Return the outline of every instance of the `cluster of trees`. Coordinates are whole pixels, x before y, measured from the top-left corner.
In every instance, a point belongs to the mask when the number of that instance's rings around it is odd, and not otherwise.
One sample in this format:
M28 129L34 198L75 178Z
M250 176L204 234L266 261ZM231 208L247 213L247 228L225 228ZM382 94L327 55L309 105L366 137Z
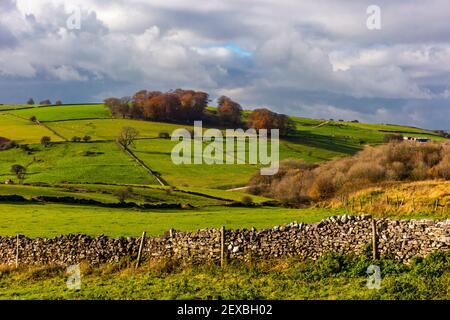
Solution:
M278 114L267 109L263 108L261 109L256 109L250 114L248 118L247 125L249 128L260 129L280 129L280 136L287 136L295 131L295 123L287 116L282 114Z
M52 105L51 100L47 99L45 100L41 101L40 100L39 105ZM27 102L28 105L34 105L35 103L34 99L32 98L30 98ZM56 105L61 105L64 103L60 100L58 100L53 104Z
M177 89L177 90L165 93L158 91L152 91L142 90L135 93L132 98L126 97L120 98L109 98L104 101L105 105L109 107L113 115L125 118L141 119L155 121L189 122L190 121L201 119L209 101L209 97L207 93L199 91Z
M71 139L72 142L80 142L82 141L87 143L87 142L91 141L91 136L87 135L86 135L82 137L77 136L73 136Z
M132 97L110 98L104 100L105 105L109 108L113 116L124 118L138 119L152 121L172 122L181 123L191 123L195 120L201 120L211 125L220 125L233 128L244 127L258 129L279 129L281 137L287 135L294 131L295 125L286 115L278 114L267 109L256 109L249 116L247 120L243 118L243 110L240 104L225 96L221 96L218 100L218 107L217 111L207 109L209 100L209 96L206 92L192 90L176 89L177 90L166 92L141 90L135 93Z
M251 193L275 198L287 205L298 206L316 201L326 200L338 196L342 196L371 186L390 181L418 181L432 179L439 179L450 180L450 146L444 143L430 143L424 144L413 142L394 142L378 147L369 147L352 157L332 161L319 165L307 164L303 160L289 159L280 162L279 172L273 176L261 176L259 173L252 177L249 183Z

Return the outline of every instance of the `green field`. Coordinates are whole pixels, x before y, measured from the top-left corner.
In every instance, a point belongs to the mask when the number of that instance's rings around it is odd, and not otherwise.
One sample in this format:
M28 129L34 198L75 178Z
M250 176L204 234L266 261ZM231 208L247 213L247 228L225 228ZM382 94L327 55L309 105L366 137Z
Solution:
M63 141L61 139L43 127L31 122L26 119L20 118L8 113L8 114L0 112L0 137L6 137L19 143L23 143L38 144L42 136L50 136L53 141ZM1 154L0 157L3 161L3 157Z
M293 209L268 207L252 208L230 207L218 206L199 208L194 210L170 209L149 210L129 209L117 209L80 205L58 204L28 204L2 203L0 235L24 234L31 237L52 237L64 234L73 234L80 233L92 235L98 235L103 234L111 236L139 236L144 230L150 235L160 235L172 228L184 231L194 231L200 229L225 226L233 229L254 227L259 229L271 227L293 221L316 222L330 215L330 210L310 209Z
M43 122L54 121L60 121L78 119L95 119L110 118L110 115L108 111L101 103L97 105L73 105L51 106L40 107L24 109L12 111L10 113L27 119L35 115L38 120Z
M0 182L11 179L17 183L16 178L10 171L12 165L19 164L27 168L23 186L0 185L0 196L20 195L28 200L24 203L1 203L0 208L2 220L0 236L21 233L31 236L45 236L71 232L80 232L92 234L137 235L145 228L150 234L158 234L172 227L187 230L225 225L230 228L249 227L253 226L261 228L296 220L308 222L316 221L333 213L326 210L299 210L277 207L260 206L247 208L227 207L231 202L240 202L247 194L242 191L226 191L230 189L245 186L251 176L261 168L257 165L206 165L174 165L171 160L171 151L176 142L158 138L159 132L191 127L183 125L112 118L107 108L101 104L86 105L40 106L22 106L0 105L0 136L15 140L20 144L28 144L31 150L13 149L0 152ZM429 136L436 140L443 139L430 131L401 126L330 121L293 117L297 130L293 135L280 141L280 159L299 158L312 163L317 163L354 154L368 144L376 145L382 143L386 132L399 132L409 135ZM77 205L72 203L35 203L33 199L40 196L94 200L107 205L119 202L114 192L127 186L133 186L133 193L127 201L138 205L159 203L185 206L192 209L143 210L139 209L115 209L98 206ZM117 146L115 140L124 125L139 129L140 136L131 148L134 154L173 187L161 187L154 176ZM91 136L91 142L66 142L48 129L28 120L33 116L65 138ZM54 143L49 147L42 146L39 142L42 136L50 136ZM252 196L252 202L261 204L271 200ZM224 157L230 156L224 152Z

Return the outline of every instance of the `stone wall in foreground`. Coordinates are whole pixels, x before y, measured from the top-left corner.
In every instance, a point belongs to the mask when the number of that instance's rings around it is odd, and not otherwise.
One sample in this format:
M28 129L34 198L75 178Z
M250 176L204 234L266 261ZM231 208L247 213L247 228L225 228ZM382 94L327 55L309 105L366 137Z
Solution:
M142 258L169 258L189 260L200 262L208 260L219 261L223 250L223 256L229 260L239 259L244 260L261 258L265 259L296 256L315 259L327 252L338 252L346 254L362 254L372 244L372 219L369 215L357 216L345 216L331 217L314 224L293 223L259 231L253 229L233 230L208 229L195 232L177 232L172 230L163 236L146 238L144 244ZM0 264L15 264L18 250L18 262L25 265L42 264L69 265L85 261L94 264L109 262L117 262L125 258L133 260L137 258L141 238L109 238L104 236L94 237L83 235L68 235L50 239L18 237L0 237ZM380 257L389 257L406 262L413 256L425 256L434 251L449 249L450 239L450 219L443 221L421 220L400 220L378 219L376 223L378 253Z

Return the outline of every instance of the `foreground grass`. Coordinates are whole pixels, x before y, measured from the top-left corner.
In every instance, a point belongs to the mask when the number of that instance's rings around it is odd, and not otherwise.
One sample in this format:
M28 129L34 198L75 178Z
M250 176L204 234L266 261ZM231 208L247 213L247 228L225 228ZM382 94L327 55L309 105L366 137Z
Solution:
M328 254L317 261L277 260L259 262L251 265L239 263L227 266L224 270L213 264L199 266L181 265L171 261L147 263L139 269L135 269L126 263L96 267L81 265L82 282L80 291L69 291L66 286L67 276L63 268L53 267L41 267L13 269L6 267L0 268L0 299L227 299L394 299L450 299L450 253L435 253L424 259L416 259L408 266L390 260L372 261L366 257L347 257L335 254ZM368 289L366 269L372 264L380 265L382 281L380 289Z
M194 231L198 229L224 226L235 229L255 227L259 229L296 221L309 223L319 221L326 217L340 212L327 209L295 209L272 207L249 208L216 206L192 210L171 209L157 210L118 209L76 205L50 204L13 204L1 203L0 208L0 218L2 222L0 226L0 236L22 234L31 237L51 237L71 233L82 233L92 235L104 234L110 236L139 236L145 230L150 235L159 235L172 228L182 231Z

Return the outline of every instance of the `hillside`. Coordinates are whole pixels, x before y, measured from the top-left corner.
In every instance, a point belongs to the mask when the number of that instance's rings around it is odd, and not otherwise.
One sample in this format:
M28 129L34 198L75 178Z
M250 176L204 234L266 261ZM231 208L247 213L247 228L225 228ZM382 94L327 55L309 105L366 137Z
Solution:
M27 164L30 175L27 179L28 183L42 182L49 183L92 183L96 182L111 183L155 184L154 180L132 162L113 142L123 126L130 126L139 130L140 135L133 152L172 185L226 189L245 185L250 175L258 169L252 165L224 165L202 166L202 171L209 179L204 179L198 175L198 165L173 165L170 160L170 152L175 143L158 137L159 132L164 131L171 132L175 129L187 126L173 124L111 118L108 109L99 105L74 105L39 107L5 111L0 111L0 135L23 144L30 144L34 151L30 154L25 154L20 150L11 150L1 153L0 176L5 180L13 177L8 172L13 161ZM355 153L366 144L382 144L386 132L400 132L406 135L427 136L439 141L443 139L430 131L406 127L387 125L375 125L346 122L335 122L298 118L292 118L296 125L296 134L280 142L280 158L301 158L309 162L321 162ZM63 142L63 137L69 140L74 136L90 135L92 139L90 143L59 143L46 150L38 144L43 135L50 136L53 142ZM59 137L43 126L36 125L28 119L33 116L61 136Z
M444 218L448 217L448 211L450 208L450 181L432 181L407 182L403 183L394 182L387 183L352 193L344 199L337 200L337 199L319 204L320 207L326 207L335 209L342 208L350 212L377 212L381 215L389 215L395 212L399 216L403 218L413 218L427 214L437 216Z
M227 191L247 184L248 180L258 169L258 165L173 165L170 154L175 142L159 137L160 132L171 132L178 128L191 128L185 125L116 118L111 117L109 110L102 104L43 106L12 106L2 105L0 109L0 136L17 142L22 147L0 151L0 198L4 223L0 230L0 235L22 233L33 236L81 232L92 234L137 235L144 229L155 235L173 227L185 230L224 225L231 227L268 227L297 220L312 222L333 214L345 212L344 208L328 209L295 209L270 207L271 199L249 195L241 191ZM280 159L295 158L311 163L319 163L353 154L368 144L375 145L383 143L385 133L392 132L415 136L426 136L438 141L443 139L431 131L402 126L319 120L291 117L295 124L295 133L280 142ZM152 171L145 169L119 147L115 141L123 126L135 127L139 132L139 137L130 150ZM16 176L10 170L15 163L25 167L24 185L18 185ZM125 200L125 204L120 204L117 194L127 187L132 188ZM43 136L50 136L52 145L46 148L39 142ZM90 135L90 142L71 142L73 136L82 137ZM160 186L154 174L164 179L170 186ZM2 184L11 179L15 185ZM32 116L37 118L36 122L31 121Z

